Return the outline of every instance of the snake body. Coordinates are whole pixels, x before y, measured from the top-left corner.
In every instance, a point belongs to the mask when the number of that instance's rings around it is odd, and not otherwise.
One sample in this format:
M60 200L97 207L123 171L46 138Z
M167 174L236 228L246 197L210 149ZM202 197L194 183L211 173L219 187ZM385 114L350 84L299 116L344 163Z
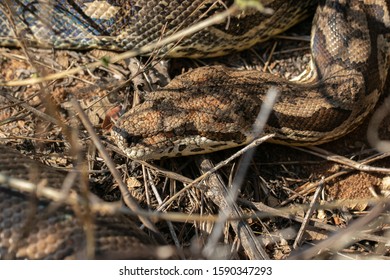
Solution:
M390 4L388 0L328 0L319 2L313 25L311 45L312 54L311 71L299 82L286 81L257 71L235 71L222 67L202 67L176 77L167 87L146 95L144 102L136 106L119 119L113 129L113 138L130 158L150 159L210 152L245 144L253 139L252 127L269 87L276 87L281 94L269 118L265 131L276 133L275 142L294 145L317 144L333 140L346 134L359 125L375 105L384 88L390 64ZM98 47L116 50L132 49L158 40L222 10L231 5L234 1L209 1L199 0L189 1L163 0L115 1L69 0L47 1L18 0L14 1L0 1L0 41L3 46L16 46L21 42L38 47L81 49ZM85 247L85 238L80 235L82 228L71 209L62 208L52 216L41 215L41 209L46 209L47 202L39 201L37 210L39 223L22 238L17 233L17 228L24 224L28 213L24 209L29 207L25 194L17 193L2 185L0 191L0 258L8 255L19 258L62 258L77 255L75 250ZM283 30L300 19L317 1L291 1L267 0L263 5L274 8L274 16L264 15L252 9L231 16L225 23L214 26L182 40L177 45L169 45L155 52L175 56L215 56L246 48ZM129 243L131 248L140 248L153 244L131 225L130 234L124 235L114 218L99 216L95 218L95 225L107 220L107 228L95 227L95 234L104 238L95 242L97 252L111 252ZM31 162L14 154L7 149L3 149L1 153L10 157L0 163L0 171L18 177ZM42 230L47 224L52 234L67 230L72 244L58 242L54 245L43 240L53 240L49 233ZM14 158L21 159L23 164L10 168L6 163ZM115 237L119 243L106 241ZM64 178L55 174L55 178ZM60 184L50 181L53 185Z
M138 48L175 33L219 12L223 11L235 1L231 0L218 1L210 0L186 0L182 1L140 0L61 0L51 1L17 0L8 3L0 0L0 45L16 46L20 44L21 38L27 45L43 48L87 49L100 48L120 51ZM203 30L189 38L184 38L179 44L175 43L169 44L157 52L177 57L192 57L217 56L248 48L259 41L263 41L274 35L283 31L303 18L316 4L317 0L287 0L283 1L267 0L263 1L264 5L276 11L271 15L265 15L255 10L233 16L229 19L228 30L226 23L220 24ZM7 14L14 14L11 21L7 20Z
M18 192L9 188L5 185L0 184L0 259L84 259L91 257L88 253L88 246L92 246L92 256L98 258L157 258L159 254L155 253L156 244L152 239L139 229L135 223L124 216L100 215L93 216L93 221L90 220L92 236L89 236L91 243L88 243L88 238L86 232L86 223L90 217L82 211L82 205L77 216L72 208L50 204L49 201L33 199L26 193ZM60 189L65 180L65 174L50 167L28 158L15 151L4 146L0 146L0 173L15 179L32 180L38 185L43 183L51 188Z
M254 139L252 129L267 92L272 87L276 88L280 93L265 128L265 133L275 133L274 142L291 145L315 145L334 140L348 133L358 126L375 105L384 87L390 63L390 40L389 3L385 1L321 1L317 10L312 29L311 47L312 57L310 73L298 82L287 81L258 71L236 71L223 67L205 67L196 69L177 77L166 87L147 96L144 102L127 112L117 123L113 131L118 144L129 157L147 160L210 152L246 144Z

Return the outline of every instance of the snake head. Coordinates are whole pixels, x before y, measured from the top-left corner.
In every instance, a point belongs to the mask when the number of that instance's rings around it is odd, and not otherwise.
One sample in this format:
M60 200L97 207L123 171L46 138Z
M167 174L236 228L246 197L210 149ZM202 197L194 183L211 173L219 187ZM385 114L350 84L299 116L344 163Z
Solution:
M252 139L246 133L251 127L260 106L253 100L256 95L241 95L239 90L233 85L226 83L216 87L213 83L214 79L203 78L204 72L208 73L206 69L192 71L191 74L201 78L188 80L188 75L184 74L174 80L165 88L145 96L144 102L131 109L117 120L112 130L112 135L119 148L129 157L133 159L149 160L198 154L203 154L234 147L245 144ZM208 70L212 76L220 72L225 73L219 66ZM248 105L244 107L240 105L243 101Z
M173 113L169 110L159 110L157 111L152 108L153 103L146 102L133 108L118 120L116 124L112 129L111 133L117 145L129 158L141 160L156 160L171 157L187 156L197 154L203 154L238 146L246 143L248 139L242 133L218 132L202 129L198 126L209 122L194 122L188 112L182 112L178 115L170 117L166 115ZM201 113L197 112L194 114L198 115Z

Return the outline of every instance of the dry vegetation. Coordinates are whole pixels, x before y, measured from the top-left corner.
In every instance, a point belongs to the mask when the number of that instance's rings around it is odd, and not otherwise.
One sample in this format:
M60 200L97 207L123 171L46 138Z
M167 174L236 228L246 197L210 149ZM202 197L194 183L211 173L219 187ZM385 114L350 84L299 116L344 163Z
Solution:
M64 169L73 168L73 163L82 160L87 164L91 190L107 201L115 201L121 198L121 193L106 164L96 147L96 141L85 129L77 117L79 113L70 100L74 98L81 104L107 150L129 191L142 207L155 213L159 211L166 214L156 214L160 219L155 225L170 244L177 244L192 256L198 257L201 249L211 258L254 259L262 258L281 259L291 258L348 259L381 259L389 257L389 225L387 193L389 189L390 168L387 156L376 152L366 142L367 123L344 138L317 148L296 148L267 144L260 145L251 159L246 154L224 165L201 181L198 177L237 151L233 150L206 155L172 159L150 163L134 162L123 157L111 143L107 125L107 115L115 116L119 104L127 106L133 102L133 96L142 99L142 91L161 82L157 75L142 72L135 80L127 80L135 71L134 63L129 72L124 61L85 71L81 74L36 84L1 88L0 123L0 142L46 164ZM238 55L212 60L174 60L169 67L171 76L196 66L215 63L223 63L236 68L253 67L290 77L299 73L307 66L309 48L307 40L308 31L301 27L310 26L307 22L300 27L285 34L287 39L276 39ZM0 49L0 79L4 81L18 80L55 73L96 61L102 56L101 52L46 51L29 49ZM239 188L237 201L232 203L224 197L233 188ZM222 213L228 213L229 223L218 223ZM388 124L384 123L381 132L384 136L389 135ZM66 130L70 126L79 129L76 134ZM236 179L243 175L242 184Z

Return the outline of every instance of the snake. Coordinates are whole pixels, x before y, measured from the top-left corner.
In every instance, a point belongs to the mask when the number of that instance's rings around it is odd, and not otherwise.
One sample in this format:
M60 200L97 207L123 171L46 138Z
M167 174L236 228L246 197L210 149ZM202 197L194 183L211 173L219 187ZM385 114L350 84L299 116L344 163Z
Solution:
M238 71L222 66L208 66L197 68L177 76L166 86L144 95L142 102L129 110L116 121L112 129L112 139L129 158L150 160L207 153L247 144L254 139L253 127L270 87L280 92L265 125L264 133L274 133L273 142L290 145L316 145L340 138L359 126L373 109L384 90L390 64L390 2L386 0L321 0L317 1L299 0L263 0L262 3L274 12L265 14L252 7L232 14L222 23L215 24L177 42L163 46L149 54L174 57L214 57L246 49L285 30L305 17L310 10L316 7L311 34L311 56L310 69L297 80L290 81L262 72L251 70ZM0 5L0 45L7 47L29 46L41 48L72 49L84 50L98 48L116 51L132 50L153 43L224 11L234 5L234 1L126 0L65 0L49 1L21 0L9 1L1 0ZM85 252L86 240L82 225L72 209L61 207L54 213L46 213L50 203L38 200L36 221L20 236L18 229L25 226L29 207L29 195L12 190L4 184L0 189L0 257L9 256L17 258L69 258L81 256L78 251ZM128 226L112 217L98 216L94 219L94 248L98 255L109 255L126 247L139 251L155 244L130 222ZM12 176L25 178L36 162L23 157L7 148L0 147L5 159L0 160L0 172ZM38 164L41 176L62 181L64 177L48 167ZM61 183L48 179L49 184L56 185Z

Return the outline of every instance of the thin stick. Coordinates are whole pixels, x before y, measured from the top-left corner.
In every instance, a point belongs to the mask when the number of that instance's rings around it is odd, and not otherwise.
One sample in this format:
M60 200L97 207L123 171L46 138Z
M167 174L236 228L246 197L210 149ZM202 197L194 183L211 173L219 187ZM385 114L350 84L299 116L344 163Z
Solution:
M84 126L88 132L91 138L110 171L117 183L122 194L123 199L126 204L132 211L139 212L140 208L136 202L131 196L131 195L128 191L126 186L123 182L121 177L119 173L116 169L115 165L106 151L98 136L94 130L93 127L88 118L77 101L73 97L71 101L73 106ZM158 230L150 220L146 217L139 216L139 218L145 225L147 227L155 233L159 234Z
M216 165L211 169L200 176L196 179L191 182L169 199L162 204L158 209L159 210L160 210L168 205L172 202L179 196L190 188L196 186L194 185L199 184L209 176L230 162L244 154L248 151L252 149L265 142L271 138L274 137L274 134L269 134L255 140L237 152L235 153L227 159L222 161Z
M248 168L253 156L255 149L250 149L245 155L242 159L239 166L235 177L232 183L231 188L227 194L225 198L227 202L227 208L219 212L219 218L215 225L206 245L204 248L203 253L206 257L211 256L216 247L219 239L223 232L224 225L231 214L235 201L236 200L241 186L243 182ZM263 104L259 113L253 126L252 137L255 138L263 132L265 126L274 104L279 93L275 88L270 88L267 94Z
M221 23L229 16L239 11L239 7L233 4L230 8L222 12L193 25L189 28L187 28L151 44L148 44L137 49L128 51L103 60L88 64L83 66L77 67L58 73L47 75L43 77L12 81L4 82L0 82L0 86L11 86L32 85L46 81L55 80L67 76L76 74L85 70L97 68L97 67L107 65L107 63L114 63L121 60L153 52L154 50L193 34L215 24Z
M314 195L310 204L309 209L306 214L302 223L300 229L294 242L293 247L295 250L299 245L300 243L304 233L309 223L311 215L312 215L315 209L316 203L319 196L324 186L324 178L322 178L321 183L317 189Z
M356 238L360 236L363 229L389 208L389 204L384 202L379 202L367 215L357 220L351 224L348 228L341 230L329 238L325 240L306 250L304 250L295 254L293 253L289 259L310 259L317 255L320 251L324 249L334 251L344 247L353 242Z

